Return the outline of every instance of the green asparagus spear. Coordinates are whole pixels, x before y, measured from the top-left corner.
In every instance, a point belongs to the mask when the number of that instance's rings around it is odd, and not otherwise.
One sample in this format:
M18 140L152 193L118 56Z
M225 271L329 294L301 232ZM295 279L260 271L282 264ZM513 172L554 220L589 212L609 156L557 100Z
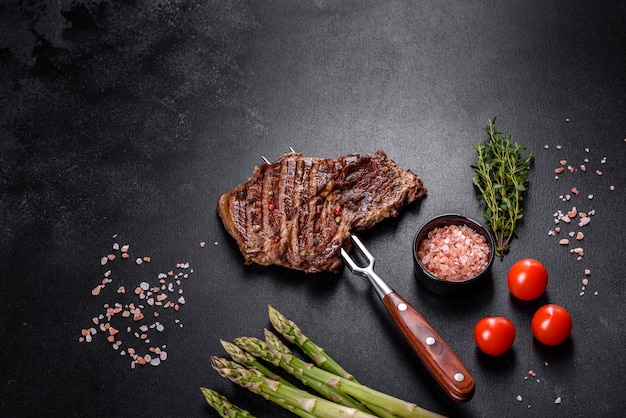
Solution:
M300 348L313 362L317 366L331 373L333 373L344 378L356 381L352 374L351 374L344 369L327 354L324 349L318 346L311 340L307 336L303 334L299 326L292 321L288 319L269 304L268 308L270 320L276 331L283 336L286 340Z
M270 349L274 350L280 353L291 354L291 352L287 346L273 333L266 329L264 331L265 337L265 341L267 345ZM365 405L362 410L368 412L372 412L378 416L382 418L397 418L396 416L375 405ZM337 391L342 394L342 395L351 399L349 396L341 392ZM325 386L329 385L321 383ZM305 380L306 378L304 375L303 377ZM362 403L358 404L362 406ZM335 390L337 389L330 387Z
M337 389L327 384L305 376L297 370L295 370L287 364L282 364L271 361L271 357L267 357L257 356L275 366L276 366L284 369L307 386L314 390L319 394L331 401L348 407L358 409L364 412L369 412L363 405ZM236 346L247 354L254 357L254 353L250 350L245 350L245 347L254 345L259 347L258 351L264 351L269 352L269 348L267 344L261 340L251 337L241 337L234 340ZM287 350L289 348L283 347Z
M317 345L305 335L302 332L298 325L294 322L288 319L269 304L268 308L270 320L277 331L290 342L296 345L319 367L324 370L355 382L358 382L356 378L342 367L327 354L324 349ZM394 415L374 405L366 405L369 409L380 417L385 418L394 418Z
M245 410L238 407L230 402L227 398L211 389L201 387L200 389L209 405L216 410L221 417L228 418L256 418L252 414Z
M221 344L225 350L231 357L234 361L242 365L255 368L271 379L280 381L281 383L290 384L290 383L266 367L251 354L243 350L235 344L221 340Z
M266 344L255 338L244 338L236 338L235 343L251 354L270 363L283 368L297 376L301 374L307 378L324 383L341 391L362 402L369 407L371 405L379 408L391 414L406 418L442 417L440 415L422 408L415 404L401 400L390 395L380 392L358 383L326 371L300 359L291 354L275 351Z
M220 375L243 387L268 399L275 402L279 400L283 406L305 411L313 417L324 418L339 418L343 417L360 418L375 418L375 416L327 400L313 395L290 385L286 385L265 376L259 371L255 369L247 369L242 365L225 359L212 356L211 360L212 366Z

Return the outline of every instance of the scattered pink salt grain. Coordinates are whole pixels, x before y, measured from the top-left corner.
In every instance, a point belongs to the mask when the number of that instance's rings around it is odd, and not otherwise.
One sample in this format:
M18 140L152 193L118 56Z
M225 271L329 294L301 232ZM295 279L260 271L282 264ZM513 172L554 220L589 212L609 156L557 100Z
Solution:
M484 270L488 264L490 253L490 249L485 237L466 225L450 225L436 228L428 233L428 237L420 243L417 252L418 258L426 270L440 279L452 281L459 281L474 277Z
M101 292L101 291L104 287L105 286L101 284L92 289L91 294L94 296L98 296Z
M167 295L161 292L167 291L177 295L178 303L170 302L169 307L173 307L171 315L182 309L185 303L180 277L188 278L193 271L188 262L178 263L175 270L171 270L167 273L159 273L156 279L160 284L154 284L147 280L131 287L134 291L127 294L124 283L109 289L108 284L113 282L112 274L116 279L125 275L113 275L113 267L119 263L119 258L129 258L128 245L121 246L117 243L112 243L113 251L100 259L100 265L112 265L99 280L99 284L90 290L93 296L122 298L120 302L104 303L101 307L104 311L88 319L93 326L81 329L78 339L79 343L90 343L96 340L96 336L99 332L104 334L103 339L123 357L129 357L131 361L130 365L131 369L147 364L157 366L167 359L166 346L150 351L153 355L146 353L138 353L135 348L130 347L122 349L123 338L117 338L123 335L132 335L148 344L155 333L162 334L165 330L165 326L154 319L165 313L162 301L150 304L149 300L166 299ZM151 262L151 257L146 256L134 258L137 264ZM140 303L120 303L129 298L134 298ZM182 328L182 324L178 318L174 322ZM149 306L145 307L143 303L147 301ZM120 332L125 328L125 333Z

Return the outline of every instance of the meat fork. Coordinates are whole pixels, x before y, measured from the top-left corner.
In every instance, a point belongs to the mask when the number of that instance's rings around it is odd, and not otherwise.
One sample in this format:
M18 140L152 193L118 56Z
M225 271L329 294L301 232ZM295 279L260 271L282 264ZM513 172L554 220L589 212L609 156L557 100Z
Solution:
M375 259L365 246L356 235L351 235L351 241L359 251L367 260L368 264L364 268L358 265L344 248L341 248L341 257L353 273L367 277L396 324L413 350L426 368L437 382L452 399L458 402L464 402L470 400L474 394L475 382L470 373L459 358L444 340L418 311L396 292L382 279L374 272Z

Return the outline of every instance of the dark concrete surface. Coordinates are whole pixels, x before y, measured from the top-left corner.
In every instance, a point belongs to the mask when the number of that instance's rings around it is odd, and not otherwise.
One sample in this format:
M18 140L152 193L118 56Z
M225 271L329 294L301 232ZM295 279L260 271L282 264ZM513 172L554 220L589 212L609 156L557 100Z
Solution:
M623 412L624 347L626 343L623 224L626 150L626 3L622 1L471 2L451 1L77 1L3 2L0 7L0 405L2 416L218 416L205 405L198 387L210 386L259 417L286 417L290 414L218 376L210 367L210 355L225 355L219 343L243 335L262 337L268 303L290 317L363 383L445 415L467 417L621 416ZM311 156L330 157L382 149L401 166L421 175L430 193L426 199L361 236L377 260L377 272L424 314L457 352L476 378L476 394L470 402L458 406L440 391L400 337L366 281L345 271L339 278L245 265L214 211L218 196L246 179L263 156L273 160L290 147ZM471 185L473 149L488 119L497 116L497 126L536 154L523 220L509 255L494 265L492 282L477 293L448 300L430 294L414 282L410 245L419 226L437 214L456 211L480 220L483 210ZM91 343L79 342L82 329L94 326L90 319L105 311L104 304L138 302L133 291L141 282L158 283L159 272L184 271L189 277L173 284L185 292L179 311L160 309L144 323L165 325L162 334L150 329L150 344L134 336L140 323L119 320L121 347L115 351L99 331ZM509 296L505 281L508 268L520 257L538 257L550 271L549 291L538 301L522 304ZM535 309L548 301L568 307L574 318L573 335L564 345L550 349L533 341L529 323ZM478 354L472 338L473 324L486 315L508 316L518 328L514 349L498 359ZM554 228L553 213L573 207L596 213L584 230L584 260L578 261L547 232ZM119 353L131 346L145 352L151 344L169 353L160 365L131 368L131 360ZM553 175L562 158L589 171ZM97 297L90 294L110 268L111 280ZM131 257L124 261L114 244L129 244ZM568 201L559 198L575 186L582 192ZM580 296L585 269L590 269L589 284ZM101 257L111 253L118 258L101 266ZM151 260L138 266L134 260L145 255Z

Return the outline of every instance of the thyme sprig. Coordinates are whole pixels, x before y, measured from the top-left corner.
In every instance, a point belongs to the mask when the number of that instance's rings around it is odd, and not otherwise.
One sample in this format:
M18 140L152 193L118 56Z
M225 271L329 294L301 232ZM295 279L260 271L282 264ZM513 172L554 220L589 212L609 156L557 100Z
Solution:
M485 201L486 207L484 217L492 229L496 242L496 254L502 259L509 250L510 241L516 234L516 223L523 218L522 208L523 196L527 189L529 182L529 172L534 158L531 151L525 158L522 154L524 147L512 141L512 133L505 136L495 129L495 118L488 120L488 125L485 129L489 136L486 142L482 140L475 144L476 154L476 160L472 167L475 173L472 180L477 192L477 199Z

